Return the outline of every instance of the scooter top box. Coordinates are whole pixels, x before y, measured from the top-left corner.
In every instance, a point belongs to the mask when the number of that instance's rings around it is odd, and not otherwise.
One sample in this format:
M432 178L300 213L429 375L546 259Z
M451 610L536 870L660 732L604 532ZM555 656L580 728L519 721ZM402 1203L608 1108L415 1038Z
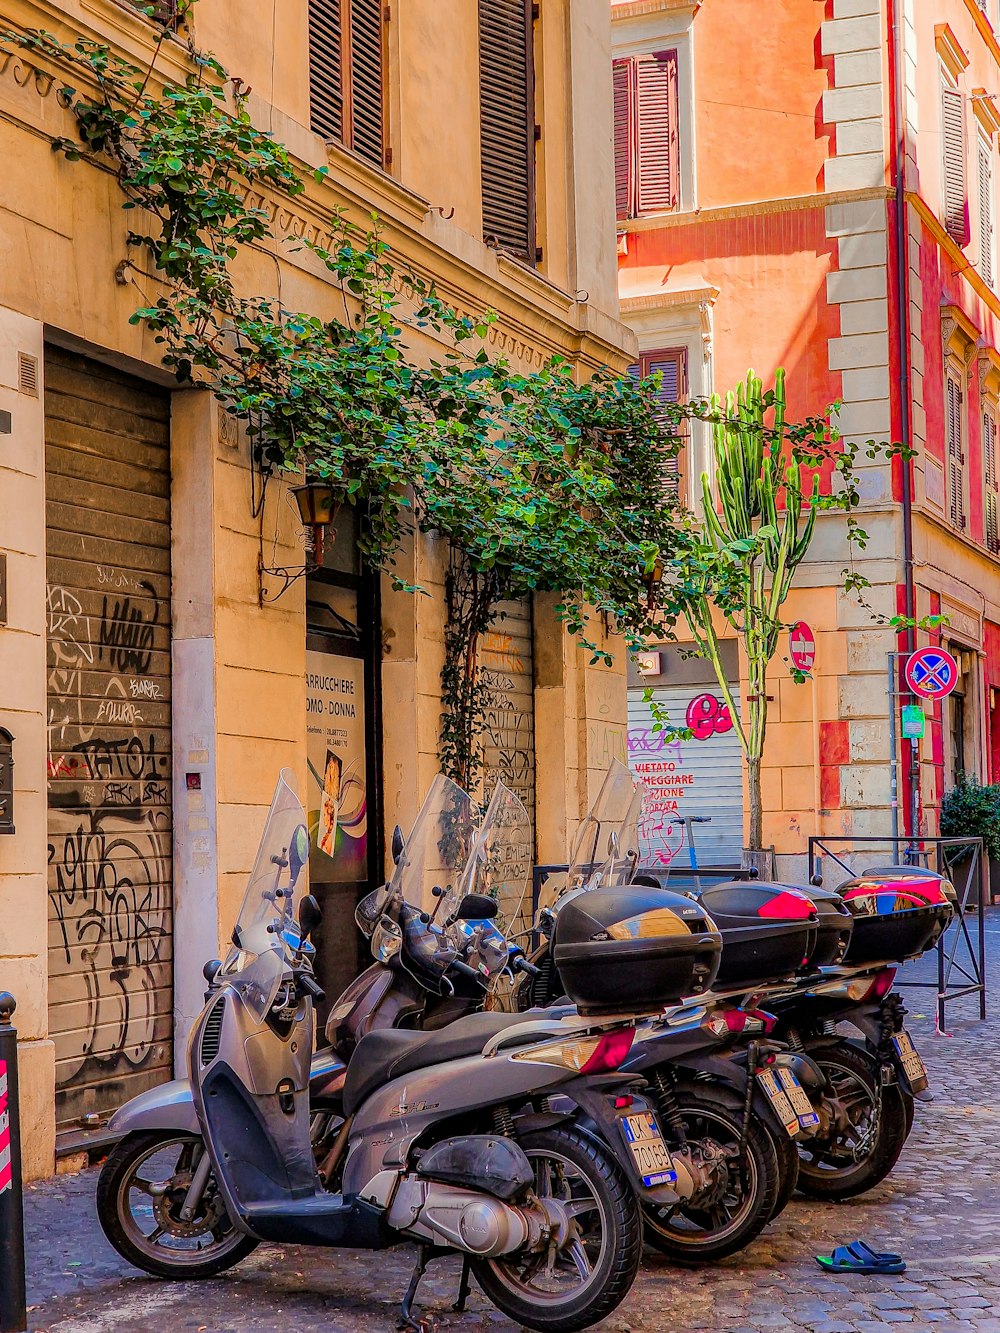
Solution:
M819 938L819 914L814 904L802 891L783 884L763 881L730 881L702 889L698 899L722 934L723 948L717 981L718 988L756 985L790 976L809 964Z
M705 910L692 899L656 888L635 886L585 892L559 910L552 938L552 955L566 994L583 1014L650 1013L710 989L715 979L722 947L721 937Z
M813 902L819 918L816 945L809 959L809 969L839 964L846 955L853 931L854 919L838 891L811 885L798 890Z
M875 873L869 873L842 884L838 890L854 920L854 927L844 960L850 966L885 960L902 960L919 955L935 943L952 918L953 908L939 877L918 869L902 866L881 868Z

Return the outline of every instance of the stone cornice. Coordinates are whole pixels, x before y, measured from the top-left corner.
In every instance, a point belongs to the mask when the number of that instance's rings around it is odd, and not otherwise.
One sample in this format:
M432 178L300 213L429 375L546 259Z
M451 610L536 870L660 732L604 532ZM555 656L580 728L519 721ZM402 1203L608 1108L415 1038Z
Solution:
M323 245L334 209L341 205L350 221L369 226L372 209L378 212L381 232L402 267L435 283L440 295L464 312L477 314L487 307L496 310L500 319L490 330L490 342L504 353L537 369L556 353L594 369L605 362L621 370L631 362L635 335L611 313L589 304L585 293L567 293L538 272L491 248L438 215L426 201L384 173L334 144L326 147L330 174L322 184L311 178L317 164L292 155L307 181L307 191L293 200L260 192L254 201L272 218L277 240L299 238ZM12 0L6 21L17 28L43 28L65 42L79 35L113 44L125 57L139 63L151 57L157 34L148 21L115 0L81 0L85 14L69 16L54 0ZM158 63L166 78L182 80L191 67L185 43L170 36L161 47ZM51 67L42 59L12 57L23 62L25 81L40 80L39 97L51 92ZM54 131L25 119L22 103L5 117L48 140ZM289 252L282 259L301 265ZM74 71L73 83L80 85L80 72ZM102 163L90 160L93 167L107 170Z
M751 216L759 216L825 208L836 205L875 199L887 200L896 197L893 187L874 186L861 189L819 193L706 208L684 212L674 212L627 220L619 220L617 226L619 233L634 233L699 225L712 222Z

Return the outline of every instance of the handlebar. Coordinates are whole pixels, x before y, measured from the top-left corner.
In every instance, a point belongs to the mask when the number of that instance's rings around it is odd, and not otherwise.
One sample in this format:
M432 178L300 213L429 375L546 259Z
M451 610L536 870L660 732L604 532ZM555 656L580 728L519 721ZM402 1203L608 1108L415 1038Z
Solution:
M467 976L478 981L482 980L483 974L477 969L456 958L451 962L449 966L460 974Z
M511 965L512 969L523 972L530 976L535 977L540 976L540 969L529 961L525 956L521 955L512 960Z
M298 971L295 978L300 991L312 996L318 1002L325 1000L325 992L315 979L311 973L304 971Z

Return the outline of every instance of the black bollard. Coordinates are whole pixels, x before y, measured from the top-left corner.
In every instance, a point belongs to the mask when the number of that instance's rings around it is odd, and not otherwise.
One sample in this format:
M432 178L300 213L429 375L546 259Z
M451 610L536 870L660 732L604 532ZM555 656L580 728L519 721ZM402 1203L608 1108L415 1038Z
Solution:
M13 997L7 992L0 992L0 1333L20 1333L27 1328L22 1187L17 1066L17 1034L10 1021L16 1005Z

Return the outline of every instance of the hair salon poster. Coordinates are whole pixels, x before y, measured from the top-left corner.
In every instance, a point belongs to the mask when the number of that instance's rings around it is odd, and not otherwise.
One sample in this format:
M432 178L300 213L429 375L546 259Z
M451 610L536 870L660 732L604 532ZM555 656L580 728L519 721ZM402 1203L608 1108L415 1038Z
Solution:
M363 659L306 651L306 688L308 785L308 813L311 845L310 874L313 883L346 883L367 880L367 832L364 669Z

